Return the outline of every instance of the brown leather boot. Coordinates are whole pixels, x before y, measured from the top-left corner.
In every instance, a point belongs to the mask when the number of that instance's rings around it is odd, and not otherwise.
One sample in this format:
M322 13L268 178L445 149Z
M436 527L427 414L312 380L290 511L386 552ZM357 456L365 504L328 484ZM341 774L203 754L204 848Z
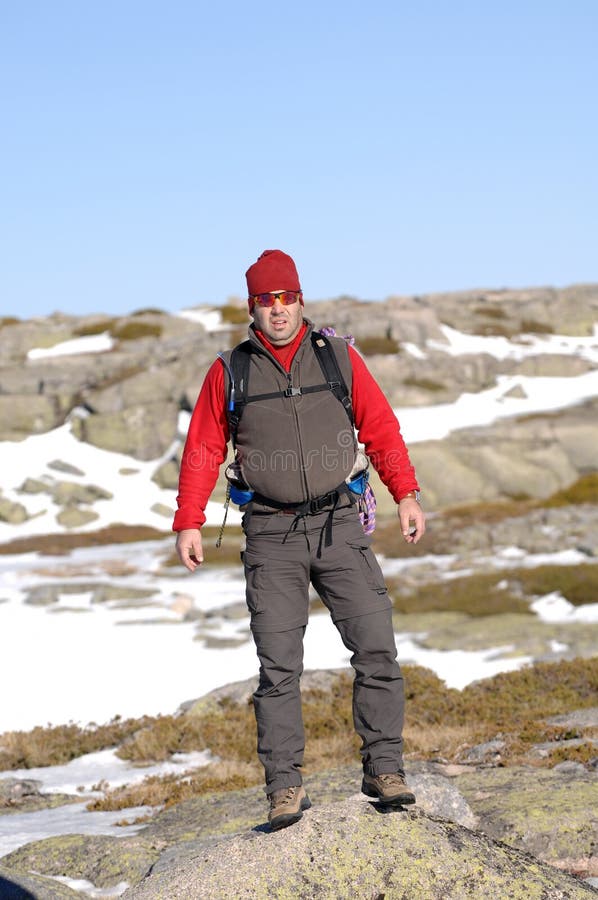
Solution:
M302 817L304 811L312 806L303 786L290 786L275 791L267 795L270 802L270 809L268 819L272 830L278 830L295 823Z
M375 776L372 776L364 773L361 791L368 796L377 798L382 805L387 805L400 806L414 804L416 801L415 795L408 789L403 776L398 773L386 773Z

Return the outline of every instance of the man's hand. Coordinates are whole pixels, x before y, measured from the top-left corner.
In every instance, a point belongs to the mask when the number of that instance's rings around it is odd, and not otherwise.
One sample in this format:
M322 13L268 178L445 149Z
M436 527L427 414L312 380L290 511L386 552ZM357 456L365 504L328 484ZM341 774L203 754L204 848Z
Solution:
M178 532L176 542L176 551L182 564L192 573L203 561L203 554L201 534L199 529L186 529Z
M417 543L425 532L425 514L418 502L413 497L406 497L399 502L398 509L398 514L404 540L408 543Z

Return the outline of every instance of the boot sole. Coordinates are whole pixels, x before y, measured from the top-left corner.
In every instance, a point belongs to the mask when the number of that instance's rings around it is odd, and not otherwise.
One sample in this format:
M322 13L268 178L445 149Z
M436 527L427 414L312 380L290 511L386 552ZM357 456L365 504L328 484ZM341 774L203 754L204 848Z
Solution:
M304 811L310 808L312 804L307 795L301 800L300 809L293 813L288 813L277 816L270 821L270 827L272 831L277 831L294 824L302 818Z
M402 793L389 797L382 797L377 790L362 780L361 792L367 796L378 800L381 805L386 806L403 806L415 804L416 800L414 794L410 792Z

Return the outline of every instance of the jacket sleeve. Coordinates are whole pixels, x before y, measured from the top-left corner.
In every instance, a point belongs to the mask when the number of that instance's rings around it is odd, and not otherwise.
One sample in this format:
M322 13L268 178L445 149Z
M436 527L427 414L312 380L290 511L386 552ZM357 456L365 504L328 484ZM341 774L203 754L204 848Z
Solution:
M352 399L355 423L358 433L358 437L378 474L396 502L412 490L419 490L414 468L410 461L409 454L401 433L399 423L390 405L378 384L369 371L363 359L353 348L348 347L353 374Z
M173 531L201 527L205 522L205 509L218 477L220 466L226 457L229 432L224 390L223 363L217 358L208 371L192 414L181 463L177 501L178 509L174 517Z

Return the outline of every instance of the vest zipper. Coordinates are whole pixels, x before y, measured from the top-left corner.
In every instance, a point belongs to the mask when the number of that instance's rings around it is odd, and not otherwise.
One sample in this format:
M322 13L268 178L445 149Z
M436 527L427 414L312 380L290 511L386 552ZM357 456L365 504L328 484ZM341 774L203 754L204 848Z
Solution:
M309 490L304 462L304 451L302 437L299 425L299 421L294 401L291 404L295 423L299 449L300 453L301 473L305 491L306 493L306 499L309 499ZM292 391L296 390L293 386L293 381L292 372L287 372L288 391L291 399L294 395Z

